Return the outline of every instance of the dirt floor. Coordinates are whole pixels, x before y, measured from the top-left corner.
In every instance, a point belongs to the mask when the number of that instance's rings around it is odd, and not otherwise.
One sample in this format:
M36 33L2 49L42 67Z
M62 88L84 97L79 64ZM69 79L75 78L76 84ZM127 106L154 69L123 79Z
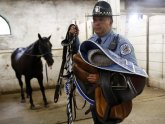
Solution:
M54 95L54 90L52 89L48 89L50 90L46 90L46 95L49 103L49 107L45 108L43 104L41 93L40 91L35 91L33 92L33 96L34 104L36 105L36 109L34 110L30 110L30 106L29 101L30 100L26 99L26 103L20 103L20 95L19 93L13 94L0 95L0 124L66 124L67 119L66 114L66 96L64 91L63 93L58 102L59 103L54 103L53 99ZM120 124L165 124L165 91L159 89L146 87L144 91L140 96L136 97L133 101L133 109L129 116ZM81 109L84 103L84 101L77 93L77 104L80 110L77 110L77 116L75 122L74 120L74 124L93 124L93 122L91 118L91 114L86 115L84 114L87 109L88 109L89 105L87 104L85 108Z

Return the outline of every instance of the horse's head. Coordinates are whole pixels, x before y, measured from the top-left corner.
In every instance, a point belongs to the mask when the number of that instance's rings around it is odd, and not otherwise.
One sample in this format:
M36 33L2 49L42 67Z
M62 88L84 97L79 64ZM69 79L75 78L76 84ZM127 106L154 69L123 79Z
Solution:
M48 65L49 66L53 65L54 62L52 54L52 45L50 41L51 36L47 37L41 37L40 33L39 35L38 33L39 43L39 50L40 54L42 54Z

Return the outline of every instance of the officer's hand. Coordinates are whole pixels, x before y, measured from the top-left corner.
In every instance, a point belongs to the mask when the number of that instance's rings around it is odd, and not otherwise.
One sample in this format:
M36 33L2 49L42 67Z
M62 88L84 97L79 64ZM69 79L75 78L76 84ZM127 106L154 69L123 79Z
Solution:
M99 80L99 74L89 74L89 76L87 78L88 81L92 83L97 83Z

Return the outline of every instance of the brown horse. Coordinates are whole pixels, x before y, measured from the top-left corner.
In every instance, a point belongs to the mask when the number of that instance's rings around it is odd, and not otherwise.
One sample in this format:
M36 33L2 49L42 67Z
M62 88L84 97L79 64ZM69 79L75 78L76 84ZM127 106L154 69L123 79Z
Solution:
M42 56L46 61L48 65L49 66L53 65L54 60L51 52L52 45L49 40L50 40L51 36L47 37L41 37L39 33L38 36L38 40L27 47L25 48L18 48L12 53L11 58L11 63L12 67L14 70L17 78L19 82L19 84L21 88L21 101L24 102L25 100L25 98L23 90L23 83L21 79L22 74L23 75L25 76L26 90L27 96L31 97L30 98L30 104L31 104L30 108L33 109L35 108L32 97L32 88L30 82L31 79L36 77L39 83L40 89L42 93L44 102L44 104L46 107L48 103L45 94L45 90L43 84L43 67L41 59Z

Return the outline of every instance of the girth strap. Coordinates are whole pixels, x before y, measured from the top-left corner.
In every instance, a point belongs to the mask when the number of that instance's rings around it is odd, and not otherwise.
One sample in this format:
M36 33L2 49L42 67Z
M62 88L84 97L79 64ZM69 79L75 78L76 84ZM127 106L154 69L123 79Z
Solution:
M110 73L111 73L113 72L104 71L100 71L100 78L99 83L101 84L99 84L101 87L103 95L105 99L108 104L107 105L103 119L105 121L107 121L111 112L111 108L118 103L118 101L112 89L112 85L110 81Z
M110 76L112 72L106 71L102 71L104 70L100 71L100 78L99 82L100 84L99 85L101 86L103 94L105 98L106 102L112 106L117 104L118 102L118 101L112 89L112 85L110 81Z

